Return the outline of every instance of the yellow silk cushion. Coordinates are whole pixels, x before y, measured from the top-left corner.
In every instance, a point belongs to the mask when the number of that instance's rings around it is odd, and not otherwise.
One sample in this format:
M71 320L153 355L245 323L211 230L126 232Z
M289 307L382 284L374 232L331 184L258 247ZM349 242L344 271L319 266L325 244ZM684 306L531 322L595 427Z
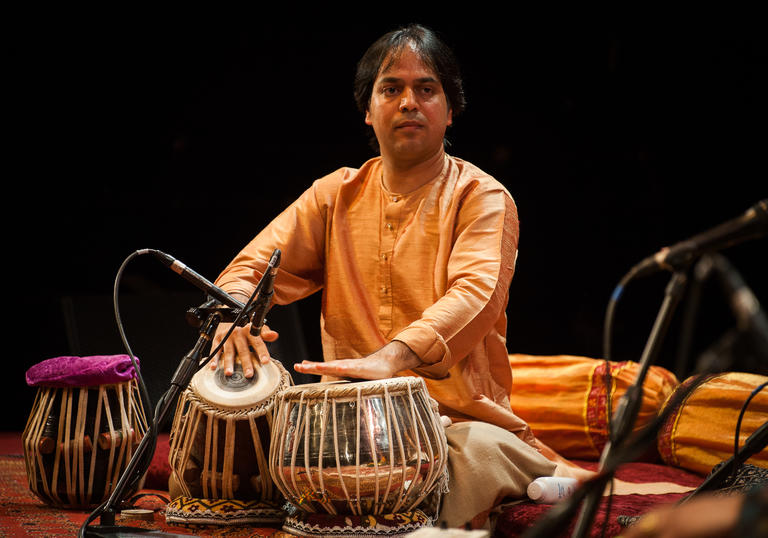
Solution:
M768 377L746 373L729 372L710 376L706 381L696 388L668 418L659 433L657 442L660 455L665 463L706 475L718 463L731 457L734 452L734 439L738 417L742 407L753 391L760 385L768 381ZM746 439L768 419L768 387L757 394L749 403L740 427L739 446L743 446ZM755 466L768 467L768 449L764 449L747 461ZM690 378L680 386L679 390L691 382Z
M605 379L607 361L586 357L565 355L551 356L537 356L511 353L509 357L513 372L513 387L510 399L512 410L521 418L527 422L538 439L566 458L597 460L607 442L608 420L608 395L610 394L613 410L628 387L635 381L639 368L636 362L610 362L610 393L606 390ZM655 417L665 401L678 384L677 378L667 369L652 365L648 370L642 392L642 403L634 430L639 429Z

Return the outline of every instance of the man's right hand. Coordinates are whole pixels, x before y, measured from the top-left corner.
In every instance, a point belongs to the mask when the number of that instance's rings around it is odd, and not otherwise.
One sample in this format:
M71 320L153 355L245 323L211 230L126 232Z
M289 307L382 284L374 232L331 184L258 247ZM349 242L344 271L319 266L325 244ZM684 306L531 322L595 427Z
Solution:
M243 327L235 327L232 333L225 343L222 349L216 356L212 357L209 364L212 371L219 367L223 368L225 375L231 376L234 371L235 360L241 363L245 377L249 378L253 376L255 367L259 364L265 364L272 360L265 342L271 342L276 340L280 334L270 329L265 323L262 328L260 337L250 334L250 325ZM217 329L212 342L212 350L217 347L231 327L231 323L221 323Z

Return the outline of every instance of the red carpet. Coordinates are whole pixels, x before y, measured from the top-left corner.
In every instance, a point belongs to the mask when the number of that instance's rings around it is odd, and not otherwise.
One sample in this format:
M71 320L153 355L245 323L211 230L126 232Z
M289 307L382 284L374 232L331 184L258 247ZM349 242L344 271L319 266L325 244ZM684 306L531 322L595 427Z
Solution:
M51 507L45 504L30 491L19 433L4 433L0 434L0 517L0 536L14 537L35 536L77 536L81 526L91 513L86 510L65 510ZM137 507L154 510L153 521L117 519L116 525L144 528L179 535L204 536L262 537L285 534L273 528L199 527L172 526L165 523L164 502L155 495L167 496L167 476L162 463L167 460L167 435L161 441L144 485L159 489L144 489L141 493L150 494L137 501Z
M0 433L0 536L75 536L90 513L84 510L63 510L46 506L29 489L19 433ZM194 527L172 526L165 523L164 504L158 497L151 495L142 498L136 506L154 510L154 519L150 521L118 519L116 524L154 530L176 535L254 537L272 536L276 538L289 535L275 528L227 527L198 526ZM631 482L667 481L694 487L702 482L702 477L676 468L650 463L631 463L619 469L618 478ZM614 496L605 536L616 536L623 530L616 519L621 515L630 516L639 515L660 504L674 502L681 498L682 494L636 495ZM527 502L508 507L499 517L494 538L512 538L520 535L552 507ZM168 444L166 435L161 438L142 493L152 493L166 496L168 472L167 464ZM606 510L605 497L600 504L591 536L600 536ZM569 536L571 532L567 531L562 536ZM595 466L584 462L585 466Z

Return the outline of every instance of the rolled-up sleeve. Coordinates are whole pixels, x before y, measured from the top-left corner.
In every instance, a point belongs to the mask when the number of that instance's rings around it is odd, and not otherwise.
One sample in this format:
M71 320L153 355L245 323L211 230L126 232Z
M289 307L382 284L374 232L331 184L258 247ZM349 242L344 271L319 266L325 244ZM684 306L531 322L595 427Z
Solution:
M464 200L453 228L454 239L447 265L447 290L431 306L424 310L422 316L403 329L393 338L407 344L420 358L425 365L413 371L426 376L443 376L455 364L466 356L488 336L498 331L502 340L506 329L506 319L503 315L508 301L508 291L515 268L519 231L517 212L513 199L503 189L488 193L473 193Z

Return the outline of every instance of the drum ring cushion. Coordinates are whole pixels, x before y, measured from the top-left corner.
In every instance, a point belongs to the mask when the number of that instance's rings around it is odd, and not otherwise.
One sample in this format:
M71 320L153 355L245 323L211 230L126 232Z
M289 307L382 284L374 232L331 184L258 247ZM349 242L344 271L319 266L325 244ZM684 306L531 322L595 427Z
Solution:
M284 520L286 513L278 504L266 501L252 500L220 499L207 499L182 496L174 500L166 506L166 523L171 524L196 525L246 525L280 523Z

